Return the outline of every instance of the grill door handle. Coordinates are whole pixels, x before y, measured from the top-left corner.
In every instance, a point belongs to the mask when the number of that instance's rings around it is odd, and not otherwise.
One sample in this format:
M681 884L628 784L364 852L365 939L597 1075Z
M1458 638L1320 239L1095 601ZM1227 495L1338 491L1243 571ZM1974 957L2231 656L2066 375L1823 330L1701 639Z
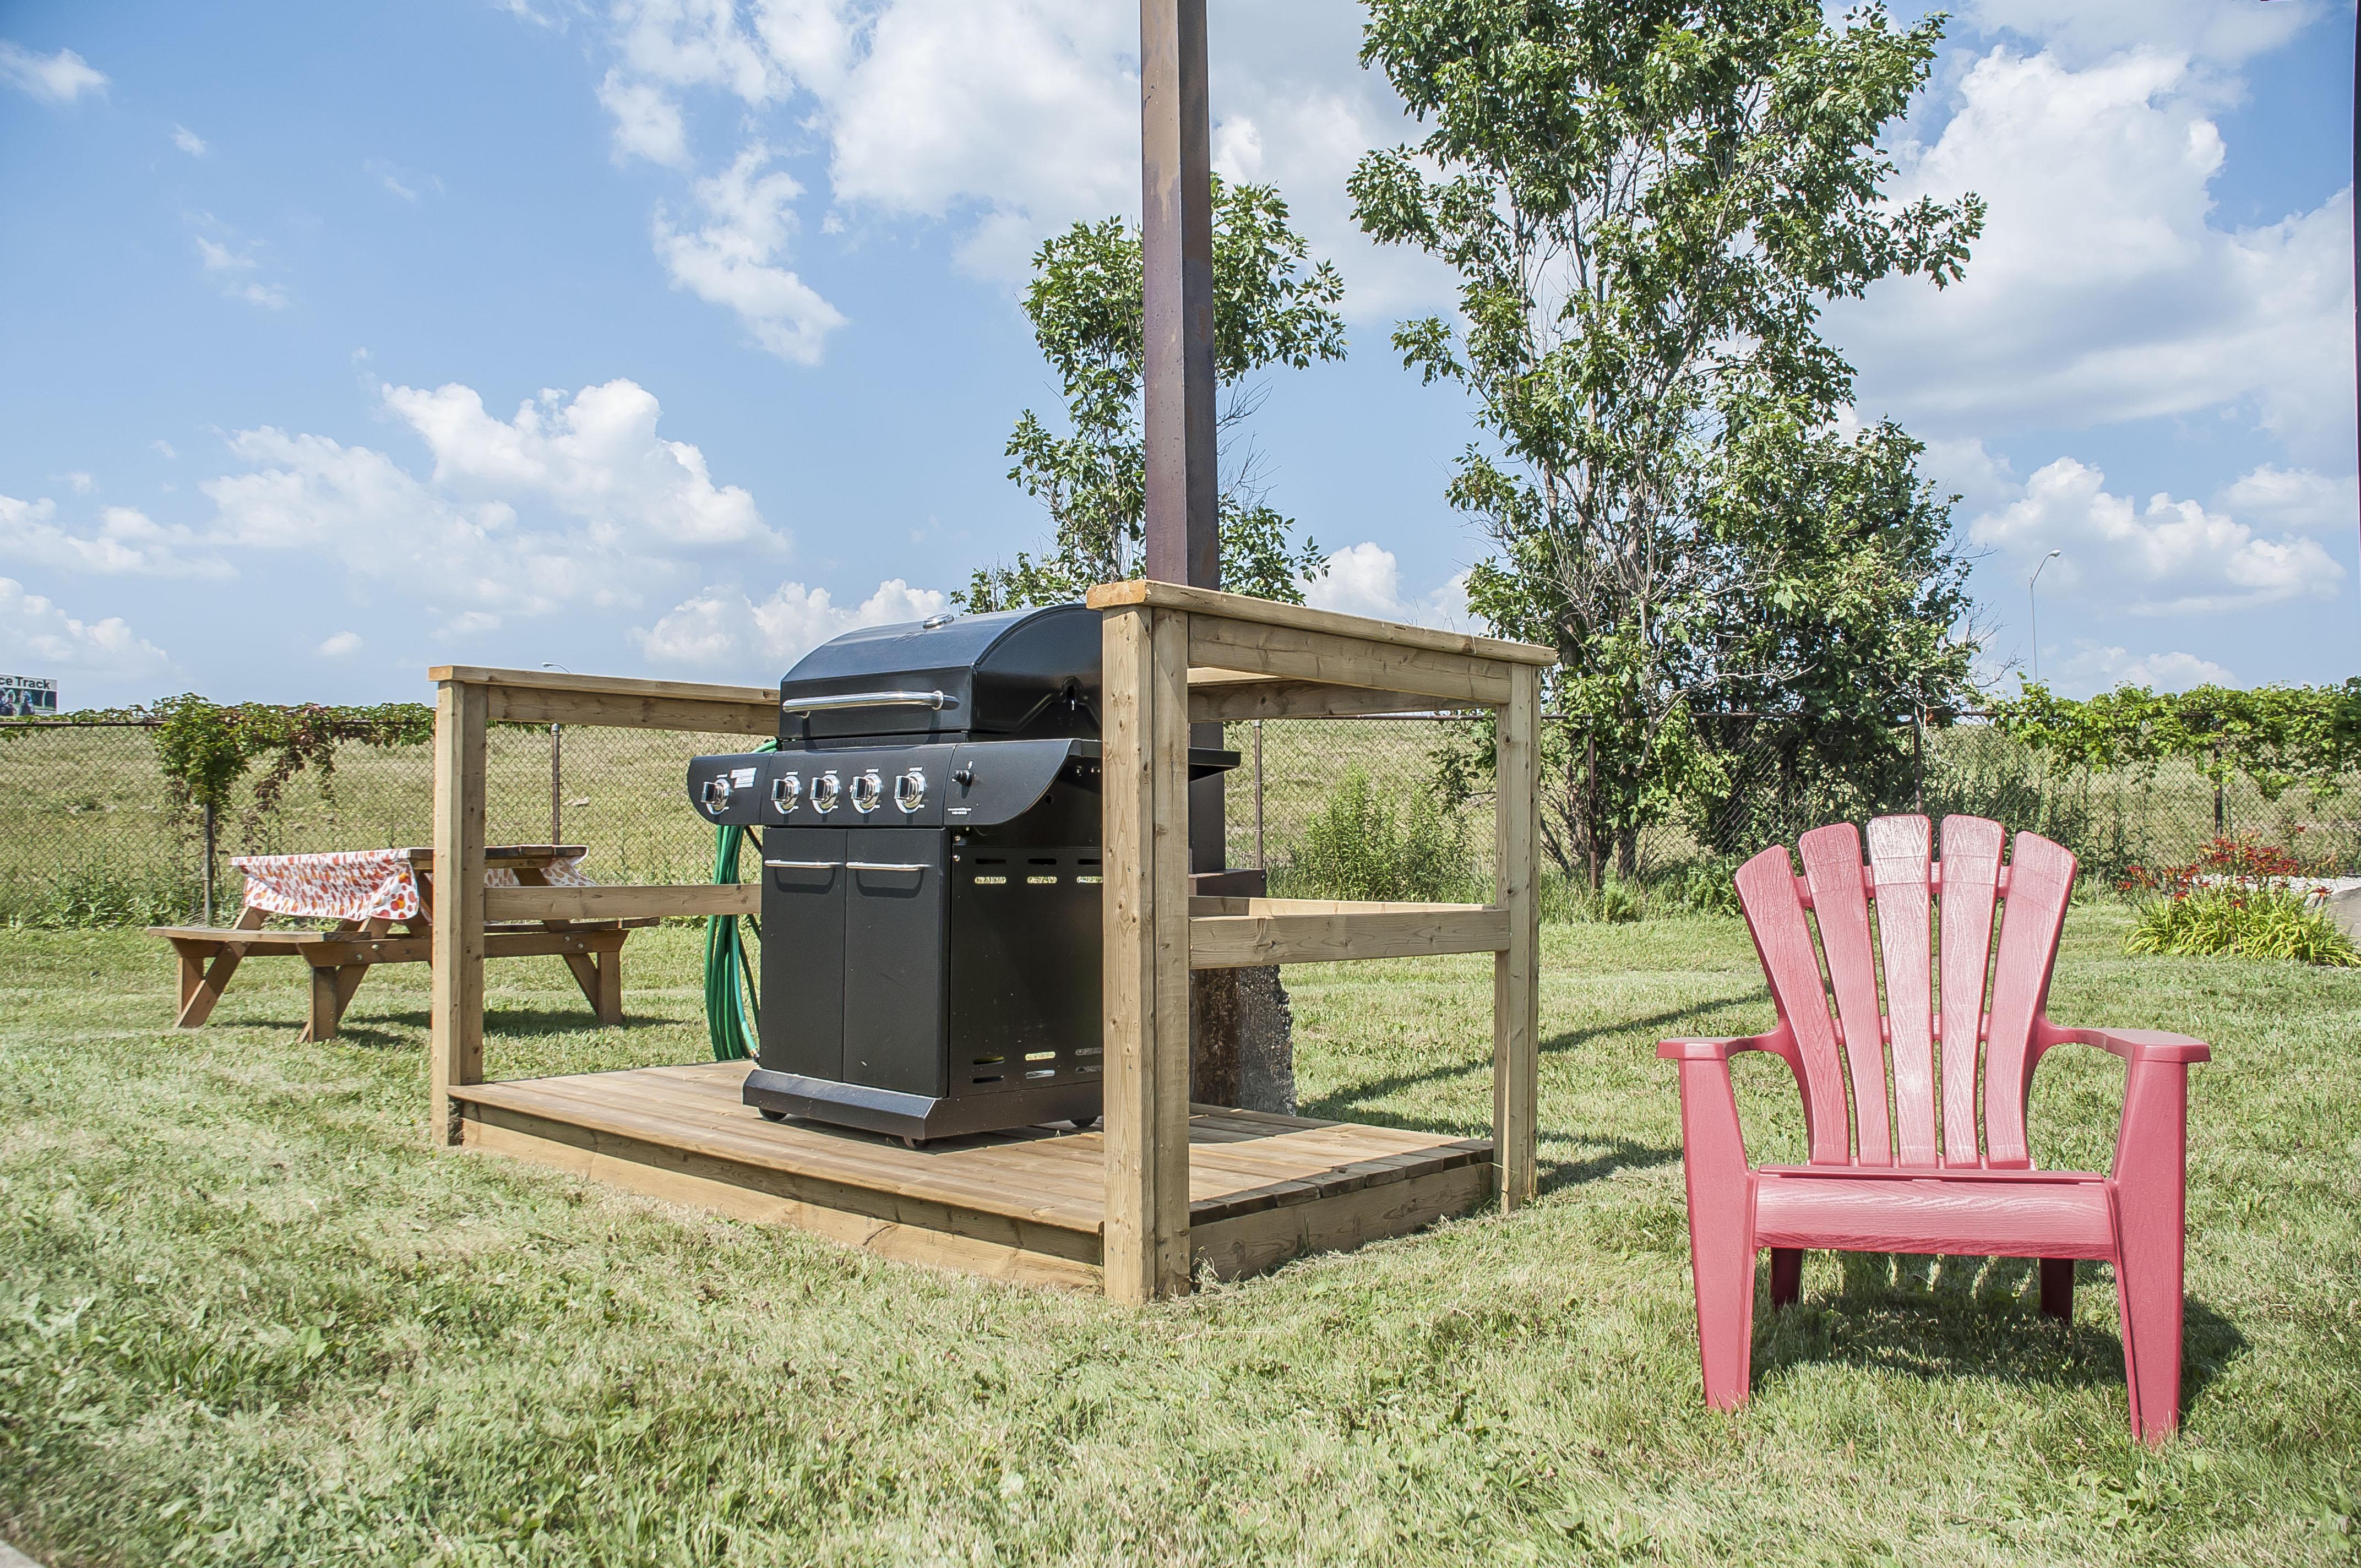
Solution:
M932 868L923 863L895 863L847 861L844 864L848 870L898 872L920 872Z
M959 707L958 698L939 690L891 690L824 696L781 701L780 707L784 713L809 713L870 707L925 707L938 711Z
M837 869L845 866L847 862L829 861L777 860L765 859L762 863L768 869Z

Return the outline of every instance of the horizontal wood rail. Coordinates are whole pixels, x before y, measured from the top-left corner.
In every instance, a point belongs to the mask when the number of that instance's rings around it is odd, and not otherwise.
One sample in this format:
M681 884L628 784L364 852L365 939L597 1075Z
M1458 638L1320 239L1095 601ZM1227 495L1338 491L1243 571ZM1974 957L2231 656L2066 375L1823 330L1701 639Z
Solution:
M759 915L761 883L728 884L680 884L485 888L484 908L486 920L584 920Z
M771 688L676 682L473 666L439 666L428 671L431 680L485 687L487 721L551 723L771 736L778 732L778 694Z
M1481 659L1542 666L1556 663L1556 652L1545 647L1392 622L1149 579L1136 579L1092 587L1085 598L1090 608L1101 610L1137 605L1197 613L1229 621L1295 628L1406 648L1471 655Z
M1467 905L1330 905L1321 901L1252 899L1203 901L1255 906L1237 913L1192 915L1189 924L1189 964L1191 969L1234 968L1507 950L1510 947L1511 918L1505 906Z

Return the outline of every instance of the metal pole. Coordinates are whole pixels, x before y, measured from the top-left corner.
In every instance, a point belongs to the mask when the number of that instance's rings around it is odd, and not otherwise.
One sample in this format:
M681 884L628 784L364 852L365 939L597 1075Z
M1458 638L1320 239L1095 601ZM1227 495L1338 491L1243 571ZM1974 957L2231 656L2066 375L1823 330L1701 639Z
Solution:
M562 726L553 723L550 727L551 749L550 825L550 845L555 846L562 843Z
M204 926L211 927L214 924L216 831L215 810L214 804L208 800L203 807L203 858L202 880Z
M1143 381L1146 466L1145 572L1150 577L1193 587L1220 588L1210 137L1205 0L1141 0ZM1224 780L1218 773L1191 785L1191 870L1219 872L1226 865ZM1217 748L1223 743L1218 724L1191 725L1191 745Z
M1263 721L1256 718L1253 722L1255 798L1255 822L1256 868L1264 870L1267 866L1265 852L1265 783L1263 744Z
M1924 732L1924 707L1914 705L1913 715L1914 746L1914 812L1923 816L1925 810L1924 796L1925 764Z
M2038 684L2037 598L2035 591L2038 577L2050 560L2057 558L2063 553L2059 550L2051 550L2037 565L2028 580L2029 623L2031 634L2031 664L2034 683Z

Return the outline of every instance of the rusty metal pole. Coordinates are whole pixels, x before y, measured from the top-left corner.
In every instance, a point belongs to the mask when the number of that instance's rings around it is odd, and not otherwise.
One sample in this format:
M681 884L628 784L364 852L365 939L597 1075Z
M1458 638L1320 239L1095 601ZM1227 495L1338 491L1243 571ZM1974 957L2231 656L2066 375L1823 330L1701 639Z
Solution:
M1212 245L1210 126L1204 0L1141 0L1144 372L1146 472L1145 570L1149 577L1202 587L1221 587ZM1193 872L1221 872L1226 865L1223 779L1218 773L1191 785L1191 868ZM1218 723L1191 726L1191 745L1219 747L1223 737Z

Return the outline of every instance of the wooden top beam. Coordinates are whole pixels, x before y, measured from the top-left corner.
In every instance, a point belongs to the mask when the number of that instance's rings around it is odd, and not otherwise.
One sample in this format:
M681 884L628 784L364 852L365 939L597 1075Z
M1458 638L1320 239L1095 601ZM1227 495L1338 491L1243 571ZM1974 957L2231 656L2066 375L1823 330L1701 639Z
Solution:
M1393 646L1459 654L1512 663L1548 665L1557 663L1556 652L1541 646L1485 638L1355 616L1149 579L1136 579L1092 587L1085 598L1089 607L1096 611L1138 604L1256 623L1362 639Z
M577 674L554 671L450 665L431 667L427 673L430 681L490 685L559 693L707 702L759 704L775 709L780 696L775 688Z

